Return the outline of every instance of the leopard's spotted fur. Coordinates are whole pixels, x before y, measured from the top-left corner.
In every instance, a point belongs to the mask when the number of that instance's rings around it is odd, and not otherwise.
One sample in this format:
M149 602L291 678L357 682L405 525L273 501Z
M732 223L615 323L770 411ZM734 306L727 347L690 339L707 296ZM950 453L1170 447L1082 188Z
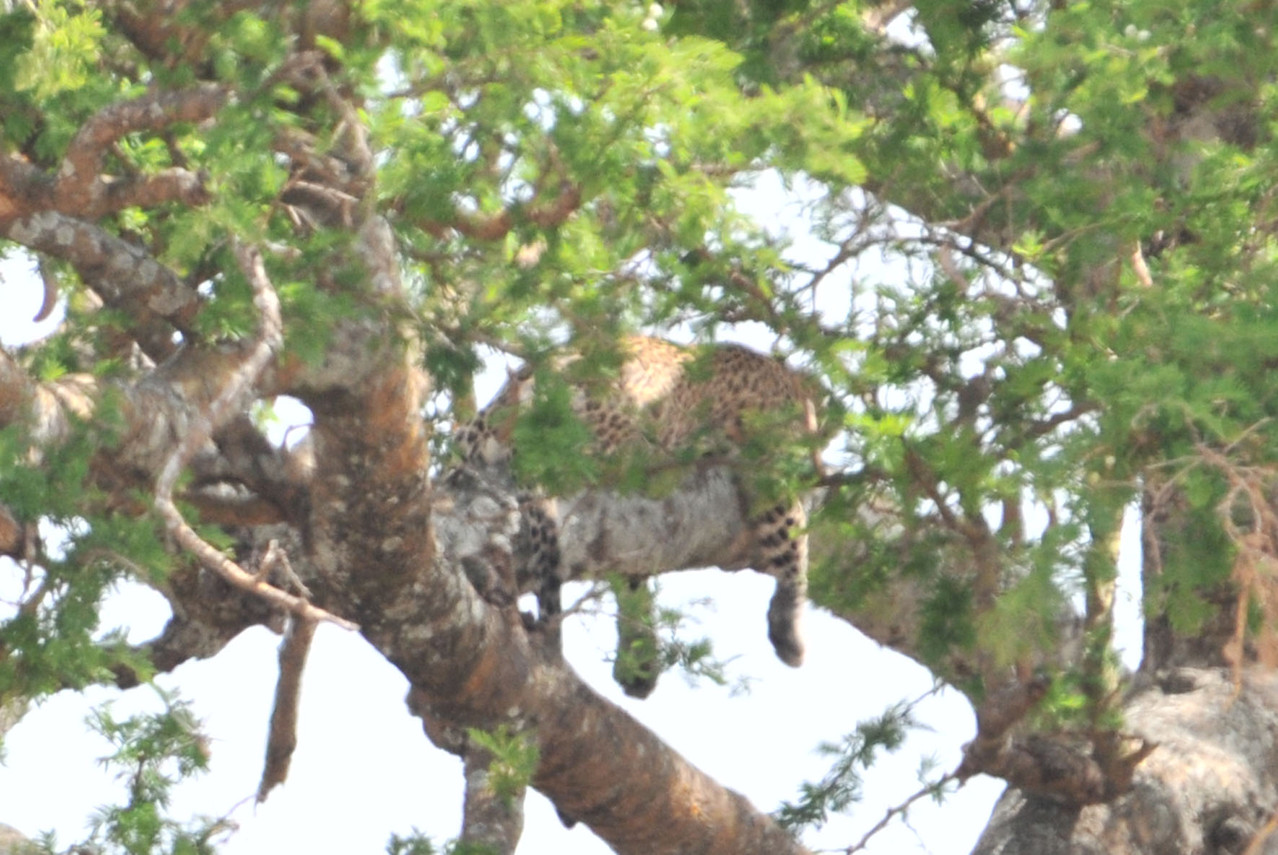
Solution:
M606 456L635 447L674 453L694 448L710 453L740 448L780 414L787 423L798 423L801 435L817 433L816 411L822 392L818 383L774 358L735 344L714 345L704 352L656 338L631 335L621 343L622 362L614 380L588 393L579 392L573 406L582 420L591 428L596 452ZM804 656L799 621L806 596L808 564L805 509L798 500L772 507L751 519L756 569L776 577L777 587L768 612L769 636L781 661L797 667ZM459 447L469 463L490 465L510 459L514 422L532 395L532 372L526 369L513 374L494 402L456 433ZM535 506L525 526L533 556L529 566L541 582L544 609L557 609L558 549L553 518ZM567 368L574 357L562 360L560 368Z

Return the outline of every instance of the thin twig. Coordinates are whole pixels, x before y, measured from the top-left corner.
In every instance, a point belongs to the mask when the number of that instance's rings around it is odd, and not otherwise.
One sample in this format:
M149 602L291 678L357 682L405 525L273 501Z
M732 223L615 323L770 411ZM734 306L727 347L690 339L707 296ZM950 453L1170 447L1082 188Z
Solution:
M885 828L896 816L905 814L913 803L924 797L932 794L953 780L957 780L957 772L951 772L934 782L926 785L899 804L889 808L879 822L866 832L857 843L843 850L846 855L864 850L871 838Z
M194 454L229 417L241 407L262 372L271 362L283 339L279 300L266 275L260 253L233 240L232 247L238 263L252 285L255 305L259 313L260 325L256 341L242 365L233 371L221 391L204 412L197 412L186 435L173 451L162 468L156 483L154 505L165 521L169 533L179 545L196 556L201 563L231 584L295 615L302 620L331 622L350 630L357 629L357 625L313 605L303 598L287 593L245 570L204 539L186 522L172 500L173 489L184 466Z

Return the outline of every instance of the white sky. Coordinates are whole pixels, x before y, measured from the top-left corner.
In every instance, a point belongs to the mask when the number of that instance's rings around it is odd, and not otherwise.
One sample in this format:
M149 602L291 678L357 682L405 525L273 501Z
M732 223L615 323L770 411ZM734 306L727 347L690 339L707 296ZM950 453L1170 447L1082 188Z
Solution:
M304 683L297 748L287 783L256 808L251 802L259 779L276 671L276 638L261 627L245 633L213 660L189 663L156 680L191 700L213 739L211 772L177 790L174 815L230 813L239 828L222 846L226 855L251 855L271 851L381 853L391 832L406 834L415 827L441 841L459 832L462 783L459 760L431 746L402 703L408 684L360 637L323 625L317 635ZM704 770L767 812L796 797L800 781L820 779L830 761L814 751L820 742L838 742L861 721L931 688L926 670L868 640L846 623L810 607L806 628L809 659L797 671L778 663L765 636L765 615L773 580L748 571L732 574L711 570L665 576L661 602L681 607L701 623L688 632L712 637L718 657L730 660L730 682L750 680L746 693L706 683L691 688L678 673L665 674L651 698L638 702L621 695L605 659L616 643L610 615L576 617L565 625L566 656L590 684L631 713ZM95 763L107 746L83 725L91 704L115 697L117 713L157 705L152 691L145 687L125 693L99 688L81 694L62 692L31 713L5 738L6 760L0 768L0 820L31 836L52 828L63 848L83 835L88 817L100 804L124 800L124 789ZM810 847L844 848L859 839L889 808L920 788L916 773L924 757L936 759L936 775L954 768L974 726L969 706L951 690L923 701L917 713L930 729L915 733L901 752L880 760L867 776L864 800L821 832L804 837ZM982 830L1002 783L981 777L937 805L926 799L876 837L867 851L887 855L967 853ZM0 260L0 340L10 346L45 333L57 316L35 331L29 321L39 306L39 288L25 259ZM611 851L583 826L564 830L546 799L532 793L520 852L592 855ZM160 596L140 588L109 601L102 627L127 626L135 643L155 635L168 615ZM1125 536L1120 622L1132 665L1139 652L1139 605L1130 587L1140 543L1129 519ZM0 618L16 594L17 569L0 563ZM756 196L771 220L792 199L778 203L770 186ZM688 604L711 597L713 608Z

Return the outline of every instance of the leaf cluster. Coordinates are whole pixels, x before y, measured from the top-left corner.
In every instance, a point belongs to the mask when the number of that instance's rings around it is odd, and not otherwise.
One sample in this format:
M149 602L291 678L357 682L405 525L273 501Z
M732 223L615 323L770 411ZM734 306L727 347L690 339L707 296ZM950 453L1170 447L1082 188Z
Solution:
M491 758L488 767L488 786L497 797L508 806L527 788L537 767L540 753L535 741L529 734L511 731L506 725L499 725L497 729L488 731L473 728L467 729L467 735L474 745L490 754Z
M206 772L209 759L207 739L188 704L173 694L156 689L163 707L159 712L134 715L124 719L115 718L108 704L95 710L87 724L108 741L115 751L99 760L104 767L113 770L126 787L127 801L123 804L101 808L91 822L90 843L104 852L137 855L204 855L215 851L214 838L230 829L223 820L201 817L182 822L167 816L172 792L181 782Z
M802 784L797 802L786 802L773 814L783 827L796 831L806 827L818 828L828 821L831 813L843 812L862 798L863 770L870 769L880 751L893 752L902 746L909 731L920 726L913 716L913 704L898 703L875 718L860 722L852 733L846 735L839 744L825 743L818 747L821 753L835 758L830 770L819 782Z

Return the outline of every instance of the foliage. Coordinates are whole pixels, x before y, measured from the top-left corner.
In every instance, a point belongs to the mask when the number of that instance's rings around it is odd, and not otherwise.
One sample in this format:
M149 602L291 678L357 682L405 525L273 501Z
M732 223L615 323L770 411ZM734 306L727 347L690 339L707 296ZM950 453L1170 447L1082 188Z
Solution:
M213 838L229 830L223 821L201 817L183 824L164 816L173 789L178 783L208 770L208 744L188 704L171 694L156 690L165 708L157 713L136 715L120 721L112 715L108 705L97 709L88 724L111 743L116 752L99 760L106 768L116 770L117 777L127 784L128 801L124 805L103 807L93 819L91 841L105 851L142 855L164 853L174 855L202 855L216 851Z
M397 834L392 835L386 847L387 855L434 855L438 850L427 836L414 828L413 833L402 837ZM445 845L442 851L444 855L494 855L494 849L487 845L464 841L454 841Z
M617 604L618 643L613 664L613 676L621 686L653 685L661 673L677 668L690 684L705 679L718 686L728 685L727 662L715 656L712 638L688 635L687 628L692 621L688 609L657 606L656 599L660 590L660 585L634 587L629 581L619 577L609 579ZM745 690L747 680L739 680L733 690ZM707 605L701 601L688 606Z
M386 847L387 855L433 855L436 851L429 838L425 836L414 828L412 833L406 837L402 837L397 834L392 835Z
M901 747L909 730L919 726L913 715L913 704L899 703L876 718L859 723L853 732L845 736L840 744L824 743L819 746L820 753L836 758L830 770L818 783L802 783L798 802L784 802L774 815L783 826L796 831L805 826L819 827L827 821L832 812L842 812L862 798L862 770L869 770L880 751L892 752Z
M431 419L441 425L474 409L474 373L492 353L536 368L535 398L513 426L519 478L555 494L594 484L663 491L661 477L594 459L569 386L549 355L568 342L584 357L569 379L588 386L615 371L618 335L639 329L704 340L749 334L819 375L839 427L812 532L832 541L812 572L812 599L852 622L868 623L901 587L910 590L909 638L891 640L980 705L1011 675L1042 674L1049 688L1031 719L1038 728L1118 728L1112 610L1119 524L1139 504L1146 530L1144 612L1151 624L1183 637L1231 627L1230 656L1275 648L1271 560L1278 528L1270 511L1278 452L1278 246L1273 211L1276 11L1262 3L916 3L889 29L874 22L882 4L689 0L669 7L588 0L365 0L337 38L298 25L308 3L181 4L163 38L145 41L130 13L162 4L35 0L0 4L0 193L21 201L69 172L87 122L151 94L213 86L227 96L211 114L131 127L90 156L115 194L140 177L193 175L201 192L71 212L156 263L202 299L145 354L148 316L97 295L110 264L72 261L69 241L43 247L42 269L66 300L66 324L16 360L52 396L90 380L118 393L167 362L177 341L215 353L255 335L252 283L233 261L237 240L270 248L263 264L283 303L286 363L314 367L333 357L335 328L390 315L436 383ZM189 570L151 516L153 472L105 485L100 473L126 419L108 391L48 449L33 448L31 423L0 428L0 496L11 517L51 541L0 570L20 591L0 616L0 702L149 673L147 654L98 631L101 600L122 579L164 588ZM129 805L100 815L98 836L122 851L202 851L208 841L156 813L173 781L197 771L193 719L173 702L162 717L97 723L131 776ZM818 823L857 798L861 768L899 742L910 718L898 709L847 738L834 771L780 814L787 825ZM411 301L389 310L356 257L353 222L372 212L391 226ZM811 485L807 448L777 449L765 440L741 451L759 495L769 498ZM507 798L526 785L539 758L531 741L501 729L470 737L494 755L493 788ZM717 676L702 646L677 640L619 653L619 667L657 657ZM322 217L306 195L334 174L348 182ZM1077 610L1085 655L1070 662L1055 654ZM241 547L235 527L206 524L200 532L226 555ZM366 175L351 140L354 126L368 129ZM393 852L418 852L425 843L396 839ZM24 168L42 176L16 191Z
M540 751L530 734L513 732L504 724L491 732L472 728L467 731L468 739L492 756L488 766L488 785L496 796L505 803L509 804L528 786L537 767Z

